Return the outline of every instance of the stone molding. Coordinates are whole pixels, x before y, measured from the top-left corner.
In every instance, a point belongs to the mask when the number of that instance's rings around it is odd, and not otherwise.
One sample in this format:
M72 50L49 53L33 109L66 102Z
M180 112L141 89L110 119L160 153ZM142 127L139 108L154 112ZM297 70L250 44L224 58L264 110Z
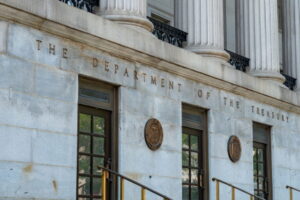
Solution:
M300 94L288 90L263 80L248 75L244 73L230 68L223 64L218 60L212 60L201 56L183 49L178 48L158 40L147 34L131 29L124 27L103 18L66 5L58 1L48 0L0 0L0 19L29 26L49 33L54 35L72 40L104 51L114 56L137 62L174 74L223 90L263 103L276 107L283 110L300 114Z

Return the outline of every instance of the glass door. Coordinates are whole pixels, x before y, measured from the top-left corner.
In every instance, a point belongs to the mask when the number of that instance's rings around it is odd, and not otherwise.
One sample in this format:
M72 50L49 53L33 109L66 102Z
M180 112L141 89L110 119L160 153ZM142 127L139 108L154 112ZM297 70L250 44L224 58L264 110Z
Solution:
M100 165L110 168L111 160L111 138L110 121L111 115L110 111L79 105L78 122L78 147L77 186L77 200L86 200L101 199L101 173L96 167ZM110 192L107 192L108 195Z
M202 131L194 129L188 128L183 128L182 141L182 192L183 200L203 200L203 188L204 190L203 177L203 162Z
M254 181L254 187L255 195L268 199L268 187L267 168L267 158L266 160L267 151L266 144L255 142L254 141L253 153Z

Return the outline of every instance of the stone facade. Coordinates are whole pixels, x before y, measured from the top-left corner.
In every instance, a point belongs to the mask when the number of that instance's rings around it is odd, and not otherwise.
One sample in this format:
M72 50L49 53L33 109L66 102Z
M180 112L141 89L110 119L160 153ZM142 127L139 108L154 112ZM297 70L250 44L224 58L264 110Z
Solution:
M271 126L273 186L273 200L288 199L288 191L284 186L289 185L300 188L300 100L300 95L268 82L231 69L218 60L214 61L192 53L168 45L144 33L118 25L114 23L55 1L37 0L19 2L0 0L0 98L0 144L2 151L0 151L0 199L61 199L76 200L77 138L77 120L79 75L106 82L118 87L118 127L119 167L119 172L136 180L176 200L182 199L181 185L182 155L182 103L208 109L209 182L210 200L215 198L215 183L210 180L214 177L225 180L248 191L253 191L253 163L252 159L253 141L252 122L258 122ZM164 132L164 140L160 149L154 152L148 149L144 139L144 126L148 119L154 117L161 121ZM227 153L227 141L232 134L240 138L242 146L241 160L236 163L231 163ZM128 184L125 196L129 199L139 199L140 191ZM230 188L222 187L221 194L224 199L230 199ZM241 200L250 198L237 192L236 198ZM149 200L156 198L147 193ZM41 5L38 9L30 5ZM74 21L74 17L78 17L79 21ZM294 199L300 198L296 193Z

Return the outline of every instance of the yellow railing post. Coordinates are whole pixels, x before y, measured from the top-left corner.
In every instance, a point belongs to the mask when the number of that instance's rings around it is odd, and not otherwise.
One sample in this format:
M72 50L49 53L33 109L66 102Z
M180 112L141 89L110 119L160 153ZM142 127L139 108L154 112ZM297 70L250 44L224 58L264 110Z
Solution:
M121 178L121 195L120 193L121 197L120 195L121 199L122 200L124 200L124 180L125 179Z
M220 188L220 184L218 180L216 180L216 200L220 200L220 190L219 192Z
M291 187L289 189L290 196L290 200L293 200L293 191Z
M235 200L235 189L236 188L232 187L232 200Z
M254 200L254 198L251 194L250 196L250 200Z
M145 189L143 188L141 188L141 200L146 200L146 196Z
M103 171L102 178L102 200L106 200L106 183L107 173L104 169Z

